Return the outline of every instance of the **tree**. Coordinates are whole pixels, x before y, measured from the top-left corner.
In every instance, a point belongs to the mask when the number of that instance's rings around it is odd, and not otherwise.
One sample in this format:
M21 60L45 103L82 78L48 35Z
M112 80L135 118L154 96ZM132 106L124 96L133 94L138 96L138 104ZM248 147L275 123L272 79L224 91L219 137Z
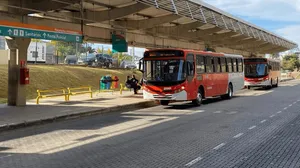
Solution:
M269 56L273 59L279 59L280 57L279 53L275 53L277 54L272 54Z
M107 53L108 55L112 55L113 54L110 48L108 48Z
M97 53L102 53L103 52L102 49L98 48L97 51Z
M87 49L88 53L94 53L96 50L90 46L88 46Z
M56 57L57 55L57 61L55 62L59 63L59 59L60 61L64 61L62 60L68 55L76 55L79 53L76 53L76 48L77 48L79 47L75 45L79 45L75 43L71 43L60 41L51 41L51 43L54 47Z
M113 59L116 59L118 63L118 65L120 65L122 61L131 61L132 60L132 56L127 54L126 54L119 52L121 53L115 53L112 55Z
M299 57L295 54L291 54L293 55L287 55L283 57L282 68L285 70L287 70L294 71L296 68L298 72L300 69L300 64Z

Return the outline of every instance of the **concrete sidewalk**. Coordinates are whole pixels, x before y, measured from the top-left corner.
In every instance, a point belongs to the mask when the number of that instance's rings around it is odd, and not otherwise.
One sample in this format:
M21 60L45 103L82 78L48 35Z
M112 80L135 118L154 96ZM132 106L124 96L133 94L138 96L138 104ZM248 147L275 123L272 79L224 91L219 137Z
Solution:
M0 105L0 131L16 128L28 126L36 124L74 118L96 114L111 112L118 112L137 109L142 108L154 106L156 104L152 101L144 100L141 95L133 95L133 92L124 91L122 96L121 94L115 92L114 94L108 93L95 93L93 99L89 98L89 94L75 96L71 96L69 102L65 102L63 97L42 99L41 100L39 105L35 105L35 100L29 100L26 107L11 107L4 105L5 104Z
M10 107L0 103L0 131L42 123L51 122L59 120L69 119L96 114L134 110L142 108L151 107L157 105L154 101L144 100L141 95L133 95L133 93L128 91L124 91L122 96L119 92L109 93L95 93L93 99L89 98L89 94L75 96L71 96L69 102L64 102L64 97L41 99L39 105L36 105L36 100L29 100L26 107ZM292 80L292 78L282 80L283 82L287 81ZM248 90L242 90L238 92L244 92Z

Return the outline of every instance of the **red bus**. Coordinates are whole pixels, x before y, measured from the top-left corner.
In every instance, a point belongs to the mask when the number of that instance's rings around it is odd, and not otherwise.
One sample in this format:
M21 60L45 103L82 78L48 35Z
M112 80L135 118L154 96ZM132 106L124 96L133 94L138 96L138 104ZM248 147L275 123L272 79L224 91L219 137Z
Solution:
M261 87L268 88L277 87L280 81L281 76L280 67L280 62L281 61L264 58L245 58L244 62L245 66L245 86L249 89L252 87Z
M196 105L200 106L203 99L212 97L221 96L230 99L233 95L234 92L244 87L243 57L240 55L233 55L218 53L179 49L157 49L144 52L143 65L143 95L144 99L158 100L163 105L167 105L171 102L178 101L191 101Z

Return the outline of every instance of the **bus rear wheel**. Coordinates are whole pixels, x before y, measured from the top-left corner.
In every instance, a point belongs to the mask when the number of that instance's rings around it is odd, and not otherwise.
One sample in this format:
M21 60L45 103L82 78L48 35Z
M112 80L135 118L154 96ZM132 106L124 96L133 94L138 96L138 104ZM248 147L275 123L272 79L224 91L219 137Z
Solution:
M277 83L276 81L275 87L278 87L279 81L277 77Z
M197 96L197 98L191 102L196 106L201 106L203 98L203 94L201 90L199 90Z
M162 100L161 99L160 104L164 106L168 106L170 101L166 100Z
M228 93L222 96L221 97L221 98L226 99L231 99L233 96L233 88L231 82L228 87Z

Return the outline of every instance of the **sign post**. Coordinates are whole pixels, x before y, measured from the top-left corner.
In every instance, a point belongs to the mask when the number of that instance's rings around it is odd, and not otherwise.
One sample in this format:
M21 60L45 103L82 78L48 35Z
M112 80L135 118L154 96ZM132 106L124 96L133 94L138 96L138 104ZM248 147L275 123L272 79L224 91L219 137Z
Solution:
M83 37L82 32L78 31L60 29L49 27L41 26L26 24L15 22L1 21L0 19L0 36L23 37L21 38L33 38L38 39L53 40L71 42L82 43L83 39Z

